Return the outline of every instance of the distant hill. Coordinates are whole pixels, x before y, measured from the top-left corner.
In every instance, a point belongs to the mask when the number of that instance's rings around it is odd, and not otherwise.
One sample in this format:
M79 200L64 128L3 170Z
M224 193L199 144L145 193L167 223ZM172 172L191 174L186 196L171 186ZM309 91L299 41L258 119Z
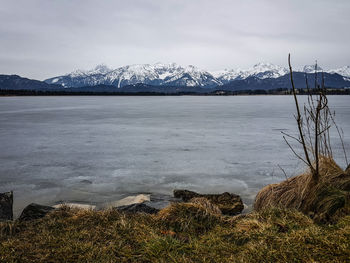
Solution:
M51 84L48 84L42 81L34 80L26 78L21 77L17 75L0 75L0 89L7 90L5 89L12 90L44 90L61 89L64 87L60 85Z

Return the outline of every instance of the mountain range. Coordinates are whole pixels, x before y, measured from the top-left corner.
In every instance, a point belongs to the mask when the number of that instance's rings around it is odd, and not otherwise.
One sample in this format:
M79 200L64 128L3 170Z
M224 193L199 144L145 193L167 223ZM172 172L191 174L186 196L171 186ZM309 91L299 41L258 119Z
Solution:
M289 69L269 63L259 63L248 69L244 70L224 70L211 72L203 70L191 65L184 67L174 63L168 64L157 63L155 64L139 64L126 66L115 69L111 69L103 64L99 65L93 69L85 71L81 70L77 70L65 75L50 78L44 81L49 84L59 84L65 87L79 87L101 85L110 85L119 88L140 83L148 85L161 86L175 86L198 87L211 88L224 85L236 80L244 80L253 77L260 79L275 79L283 76L289 73ZM325 72L328 73L336 73L342 76L346 81L350 80L350 66L345 67ZM297 69L298 72L315 73L315 66L308 65L301 69ZM317 66L317 71L324 71L321 67Z
M115 69L111 69L105 65L101 64L90 70L76 70L68 74L47 79L44 81L32 80L15 75L0 75L0 90L39 90L103 92L164 92L168 93L189 92L205 93L217 90L228 90L232 91L253 90L291 89L290 82L289 71L287 68L268 63L259 63L248 69L244 70L224 70L212 72L200 69L192 65L184 67L174 63L168 64L157 63L152 65L148 64L141 64L125 66ZM325 71L318 66L316 72L323 72L326 87L333 88L346 88L350 87L350 65L337 69ZM307 65L302 68L294 70L294 79L298 88L305 88L305 75L309 78L309 83L313 83L315 76L315 66ZM320 84L322 74L318 74L318 80Z

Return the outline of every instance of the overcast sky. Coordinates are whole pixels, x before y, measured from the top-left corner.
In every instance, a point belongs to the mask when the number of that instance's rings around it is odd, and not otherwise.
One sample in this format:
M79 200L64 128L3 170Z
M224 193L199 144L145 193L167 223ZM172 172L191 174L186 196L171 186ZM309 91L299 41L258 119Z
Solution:
M247 68L258 62L269 62L286 66L288 52L292 53L293 65L298 66L313 63L316 58L325 69L334 68L350 64L350 0L190 0L0 0L0 74L18 74L25 77L42 79L63 74L78 68L89 69L100 63L104 63L113 68L129 64L162 62L167 63L174 62L184 65L192 64L207 70L216 70L228 68Z

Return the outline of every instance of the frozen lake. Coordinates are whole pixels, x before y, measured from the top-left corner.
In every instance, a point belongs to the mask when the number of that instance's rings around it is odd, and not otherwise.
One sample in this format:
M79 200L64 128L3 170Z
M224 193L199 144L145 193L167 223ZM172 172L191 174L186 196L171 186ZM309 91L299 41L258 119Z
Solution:
M203 192L222 192L227 191L240 194L247 205L251 205L258 190L266 184L283 180L285 176L276 165L281 165L291 177L306 168L293 155L283 140L281 130L293 134L297 131L293 115L295 111L293 98L289 96L234 96L120 97L82 97L0 97L0 192L14 190L15 194L15 211L16 215L26 205L32 202L51 205L60 200L99 203L117 200L126 195L149 192L154 193L171 194L173 189L182 188ZM337 124L344 129L346 146L349 154L350 136L350 96L329 96L330 106L336 113ZM336 160L344 169L345 163L341 150L339 141L335 135L333 151L337 152Z

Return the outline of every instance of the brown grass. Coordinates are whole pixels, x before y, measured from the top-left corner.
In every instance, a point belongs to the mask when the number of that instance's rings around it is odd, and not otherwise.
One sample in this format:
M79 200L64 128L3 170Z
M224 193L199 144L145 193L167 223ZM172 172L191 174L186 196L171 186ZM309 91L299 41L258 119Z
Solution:
M173 203L169 206L163 209L156 215L156 219L164 226L168 229L170 229L176 233L180 232L185 233L189 231L198 233L202 233L212 228L216 223L221 215L220 209L205 198L193 198L187 203Z
M296 209L313 217L316 221L323 222L334 221L342 215L348 214L350 197L350 172L344 171L337 165L333 159L321 157L320 161L319 170L319 180L315 182L310 171L277 184L272 184L265 187L257 194L255 201L254 207L257 211L267 207L280 207Z
M0 231L4 226L5 230L0 237L0 263L21 262L49 262L53 263L72 262L96 262L100 263L123 262L349 262L350 254L350 216L344 216L336 225L318 225L309 217L298 211L291 209L270 208L235 217L222 216L216 213L216 209L206 208L207 204L196 204L197 200L187 204L175 204L156 215L138 214L124 214L115 210L95 211L85 211L69 208L62 208L51 213L41 219L32 221L12 223L12 230L8 231L10 222L6 226L0 223Z

